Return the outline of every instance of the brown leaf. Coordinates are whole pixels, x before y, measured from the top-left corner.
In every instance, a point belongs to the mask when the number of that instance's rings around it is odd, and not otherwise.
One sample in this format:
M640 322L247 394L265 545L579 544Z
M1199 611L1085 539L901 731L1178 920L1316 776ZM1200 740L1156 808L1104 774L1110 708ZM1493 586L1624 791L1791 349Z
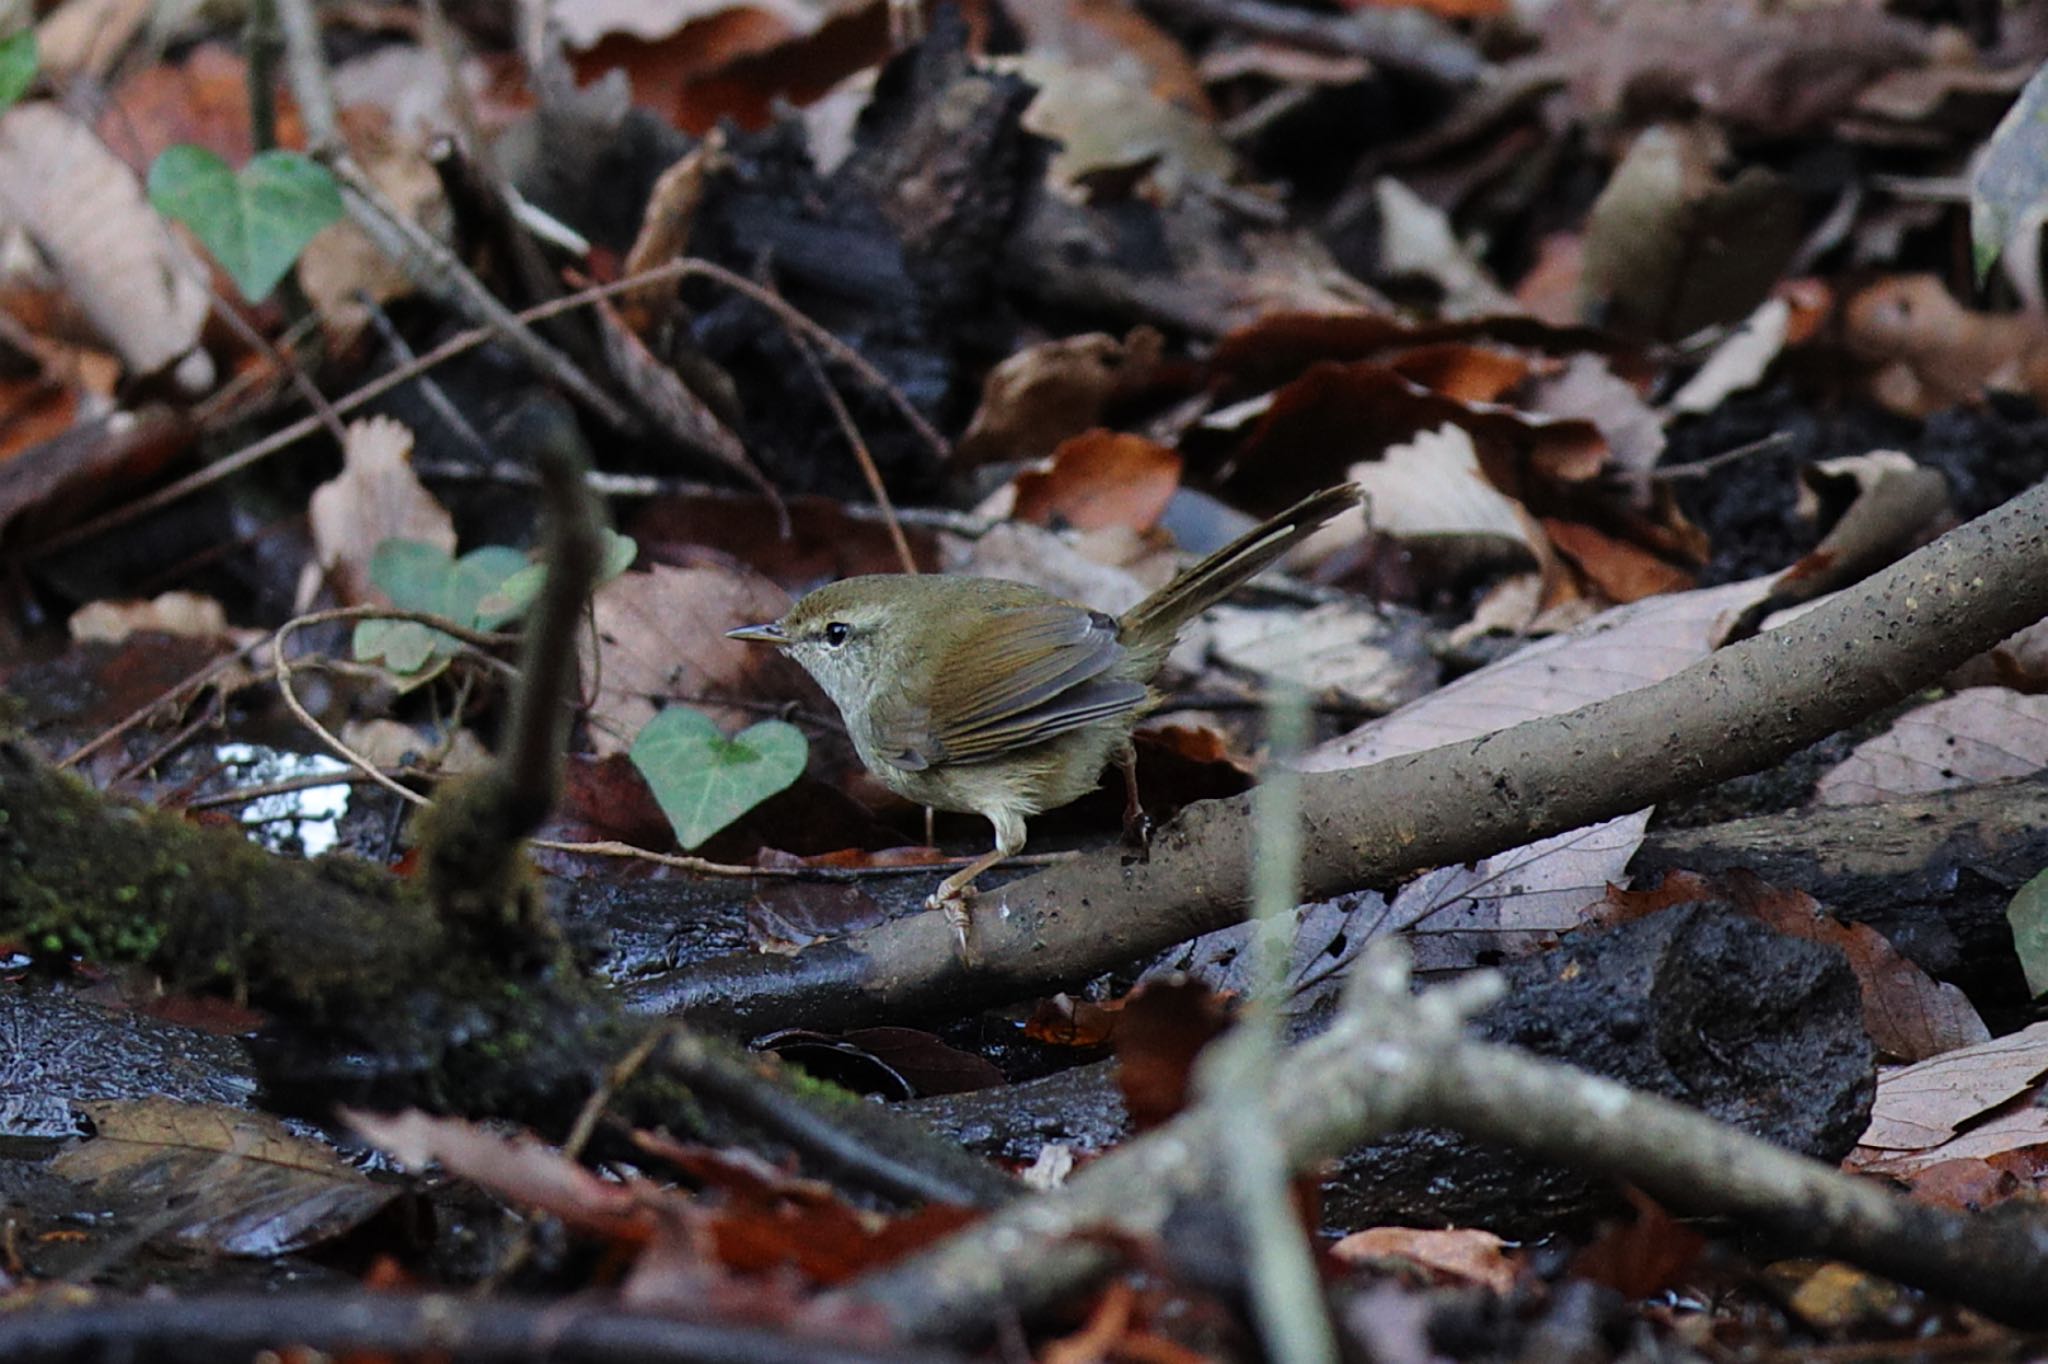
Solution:
M1063 442L1055 452L1047 469L1020 474L1016 481L1016 517L1035 524L1088 531L1117 526L1143 532L1156 524L1178 485L1182 464L1178 453L1138 436L1095 430Z
M2033 1086L2048 1069L2048 1023L2035 1023L2020 1032L1945 1054L1880 1076L1870 1124L1861 1138L1861 1148L1875 1148L1874 1160L1895 1152L1928 1152L1950 1142L1964 1127ZM2030 1106L2019 1111L2031 1128L2048 1130L2048 1111ZM2034 1141L2014 1141L1998 1149L2038 1143ZM1960 1153L1950 1150L1940 1158L1950 1158Z
M592 601L597 657L587 635L581 643L583 675L598 684L589 716L592 745L600 755L624 751L660 706L655 698L680 699L700 707L725 729L741 728L759 716L717 706L720 696L759 700L808 695L779 651L723 637L726 629L778 619L790 604L787 594L761 578L742 570L711 568L678 569L656 563L648 572L629 572L599 587Z
M338 1111L349 1127L415 1171L433 1162L513 1202L554 1215L579 1231L634 1246L644 1245L653 1233L652 1205L660 1197L645 1182L622 1183L606 1180L531 1136L503 1137L464 1119L433 1116L415 1109L384 1116L345 1108Z
M1776 176L1752 165L1724 183L1713 169L1715 148L1691 127L1657 126L1644 131L1634 142L1591 211L1586 228L1581 288L1588 303L1605 309L1607 323L1633 336L1674 342L1712 325L1737 322L1764 300L1799 241L1800 226L1798 197Z
M1843 338L1850 351L1879 367L1872 383L1873 395L1889 409L1918 419L1946 407L1978 400L1988 388L2009 389L2027 393L2038 402L2048 401L2048 333L2037 319L2022 315L2000 315L1973 311L1958 303L1935 276L1910 274L1873 284L1847 300L1843 315Z
M1120 341L1104 333L1087 333L1027 347L997 365L985 379L979 406L953 454L962 465L1042 459L1067 440L1101 424L1102 411L1119 392L1144 384L1160 364L1164 339L1150 327L1138 327Z
M1429 1229L1402 1227L1376 1227L1348 1234L1330 1246L1328 1253L1343 1264L1365 1264L1392 1258L1413 1263L1447 1280L1473 1284L1503 1296L1513 1290L1521 1271L1520 1255L1495 1233L1473 1228Z
M197 392L212 384L213 364L196 346L210 306L208 270L172 233L149 205L136 174L111 153L89 127L51 103L20 104L0 115L0 215L26 232L99 333L119 352L133 376L151 375L177 364L180 386Z
M426 542L452 555L458 543L451 516L410 468L414 433L392 418L378 416L351 422L344 445L342 472L313 491L307 510L317 559L346 605L384 600L369 578L369 563L379 545L392 538Z
M1694 584L1694 574L1625 541L1617 539L1583 523L1545 517L1541 525L1552 546L1579 569L1610 602L1625 603L1656 595L1689 590Z
M1747 871L1736 870L1719 877L1719 884L1738 907L1781 933L1834 947L1845 955L1857 978L1862 999L1865 1030L1882 1051L1898 1060L1917 1061L1989 1041L1989 1031L1959 987L1935 981L1867 924L1846 925L1826 914L1818 902L1804 892L1773 887Z
M1222 1001L1201 984L1158 982L1137 987L1127 1000L1114 1033L1118 1083L1134 1130L1143 1131L1162 1124L1180 1111L1189 1099L1194 1059L1209 1042L1223 1030L1227 1021Z
M240 55L216 43L204 43L193 49L179 64L158 63L139 66L115 85L95 127L109 148L139 174L145 174L160 153L174 144L194 144L213 151L231 166L242 166L254 154L246 63ZM289 148L304 148L304 133L294 105L281 89L277 144Z
M1608 1226L1574 1258L1571 1272L1614 1289L1632 1300L1653 1296L1680 1282L1708 1245L1705 1237L1672 1217L1661 1205L1632 1186L1623 1190L1637 1215L1626 1223Z
M224 1254L267 1258L302 1250L341 1235L373 1215L395 1196L395 1188L373 1183L325 1146L289 1132L272 1116L237 1109L159 1099L90 1102L82 1106L97 1128L96 1138L55 1158L51 1172L92 1189L108 1210L143 1222L164 1221L160 1234L184 1246Z

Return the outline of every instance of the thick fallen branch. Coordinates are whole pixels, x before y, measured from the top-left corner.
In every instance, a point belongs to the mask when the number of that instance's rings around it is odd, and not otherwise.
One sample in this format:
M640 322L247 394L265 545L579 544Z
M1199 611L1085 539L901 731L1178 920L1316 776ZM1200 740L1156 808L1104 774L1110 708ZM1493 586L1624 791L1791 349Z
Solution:
M442 1294L416 1296L347 1292L249 1293L149 1299L56 1308L22 1308L0 1316L0 1358L15 1364L52 1364L89 1359L144 1359L170 1364L279 1356L289 1346L308 1348L325 1356L365 1355L448 1358L470 1364L493 1361L613 1364L946 1364L958 1355L898 1347L874 1348L749 1327L712 1325L623 1311L614 1303L523 1302Z
M1633 1183L1680 1210L1733 1215L1768 1228L1813 1252L1847 1259L2016 1325L2048 1322L2048 1302L2039 1287L2048 1271L2048 1224L2032 1218L1987 1219L1916 1204L1882 1186L1792 1153L1670 1101L1516 1051L1463 1037L1463 1023L1500 985L1491 973L1413 996L1398 951L1376 950L1360 968L1344 1011L1329 1031L1292 1051L1276 1069L1265 1109L1294 1169L1304 1169L1377 1135L1410 1126L1438 1124ZM1180 1202L1217 1193L1222 1126L1213 1108L1200 1107L1096 1161L1059 1190L1013 1204L919 1256L859 1281L844 1293L854 1304L883 1311L898 1330L921 1339L973 1339L999 1311L1035 1311L1099 1277L1117 1262L1104 1227L1150 1238Z
M1472 741L1304 780L1303 891L1314 899L1475 858L1652 805L1674 795L1758 770L1938 679L1961 662L2048 614L2048 486L2042 484L1776 630L1725 648L1662 682L1554 717L1527 722ZM940 915L922 913L787 957L749 956L710 962L643 982L633 991L637 1007L718 1019L744 1031L800 1020L813 1028L943 1010L1048 992L1240 919L1249 900L1252 845L1248 798L1191 805L1160 834L1145 863L1102 852L985 893L976 908L976 965L961 965Z

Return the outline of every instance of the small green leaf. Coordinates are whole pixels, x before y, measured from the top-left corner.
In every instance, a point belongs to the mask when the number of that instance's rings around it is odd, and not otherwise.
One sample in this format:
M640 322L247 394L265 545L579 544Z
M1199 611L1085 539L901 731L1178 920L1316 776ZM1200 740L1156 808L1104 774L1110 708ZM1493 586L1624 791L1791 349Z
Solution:
M771 719L754 725L728 740L707 716L685 707L670 706L651 720L635 739L630 757L650 786L684 849L693 849L756 805L790 785L804 772L808 746L802 732L786 722Z
M506 619L489 615L481 608L486 599L501 594L506 580L528 566L522 553L507 546L484 546L455 560L436 545L394 538L379 543L368 566L371 580L397 607L441 616L462 625L489 629ZM373 621L360 622L352 638L356 659L369 663L381 659L394 673L414 673L436 660L454 656L461 644L445 632L411 621Z
M2048 993L2048 870L2026 882L2014 896L2007 910L2008 921L2031 994L2037 998Z
M151 167L147 183L151 202L160 212L188 226L231 276L246 299L256 301L268 295L316 234L342 216L343 204L335 181L324 167L300 153L275 150L259 153L237 174L213 151L182 143L166 149Z
M4 110L19 100L33 82L39 66L39 55L36 32L31 28L16 34L0 43L0 110Z
M2015 249L2033 250L2033 239L2048 208L2048 63L2030 79L1990 137L1970 179L1970 217L1973 262L1979 285L2003 252Z
M371 619L357 622L352 641L354 657L362 663L382 661L391 671L401 674L421 672L435 657L442 641L452 642L451 638L442 632L412 621Z
M539 595L546 579L546 564L529 563L505 579L497 591L485 597L479 604L480 617L501 622L524 613ZM610 581L626 571L637 555L637 542L606 527L602 532L604 543L603 559L597 580L599 584Z

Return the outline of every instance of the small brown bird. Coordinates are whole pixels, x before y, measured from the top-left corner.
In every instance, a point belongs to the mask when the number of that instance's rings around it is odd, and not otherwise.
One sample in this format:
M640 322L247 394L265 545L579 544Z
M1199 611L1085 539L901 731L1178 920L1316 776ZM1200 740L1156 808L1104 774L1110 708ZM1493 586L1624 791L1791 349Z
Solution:
M839 707L862 763L892 790L927 807L982 814L994 826L995 849L944 880L926 903L946 913L965 957L970 923L965 902L978 875L1024 847L1027 817L1068 803L1094 789L1107 763L1116 762L1125 777L1127 826L1139 820L1132 732L1160 697L1150 688L1185 624L1275 561L1329 519L1360 501L1356 485L1343 485L1310 496L1184 571L1118 619L1019 582L962 576L870 575L829 584L802 597L779 621L728 631L728 637L778 645L803 666Z

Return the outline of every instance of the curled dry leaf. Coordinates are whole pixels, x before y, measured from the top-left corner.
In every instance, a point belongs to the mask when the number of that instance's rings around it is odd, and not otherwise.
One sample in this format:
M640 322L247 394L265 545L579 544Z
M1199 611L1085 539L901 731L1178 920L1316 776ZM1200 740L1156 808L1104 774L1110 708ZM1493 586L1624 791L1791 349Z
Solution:
M345 605L384 600L371 583L368 565L378 546L389 538L425 542L452 556L458 541L451 517L413 472L410 462L414 437L410 429L390 417L377 416L350 423L343 446L343 471L313 491L307 513L317 558Z
M1409 1262L1451 1280L1473 1284L1503 1295L1512 1290L1520 1271L1519 1256L1496 1234L1476 1228L1425 1229L1402 1227L1376 1227L1348 1234L1330 1246L1327 1253L1344 1264L1368 1264L1391 1259Z
M180 385L197 392L212 384L213 362L196 346L210 306L207 271L149 205L137 176L102 144L90 127L49 103L30 103L0 113L0 218L24 230L94 327L115 348L133 376L152 375L173 366Z
M1880 1075L1870 1122L1850 1163L1858 1169L1895 1169L1901 1153L1915 1153L1920 1164L1966 1156L1978 1156L2048 1140L2048 1109L2028 1102L1983 1123L1978 1122L2034 1087L2048 1070L2048 1023L2036 1023L2018 1032Z
M2038 402L2048 403L2048 331L2036 317L1975 312L1958 303L1934 275L1910 275L1879 282L1855 294L1844 307L1843 339L1852 352L1877 366L1870 383L1873 398L1904 416L1921 418L1943 408L1980 399L1988 388L2026 392Z
M1764 300L1798 243L1800 226L1798 198L1779 177L1752 165L1724 183L1714 170L1716 148L1706 135L1693 129L1660 125L1646 130L1634 142L1591 211L1586 227L1581 291L1588 306L1604 310L1610 325L1634 335L1674 342L1712 325L1736 322Z
M1121 341L1104 333L1087 333L1030 346L998 364L985 379L979 407L956 448L954 457L965 466L998 461L1040 459L1062 442L1098 425L1106 404L1119 390L1143 384L1160 363L1164 339L1150 327L1137 327Z
M1884 733L1862 743L1817 782L1813 799L1822 805L1853 805L2028 776L2048 766L2048 696L2024 695L1999 687L1973 688L1916 709L1900 718Z
M1063 441L1045 469L1026 471L1015 480L1015 516L1030 523L1089 531L1118 527L1144 532L1156 524L1179 483L1183 460L1178 453L1141 436L1096 430Z
M686 256L698 209L711 177L727 167L723 134L715 131L661 174L653 186L635 239L621 267L621 277L630 277ZM679 281L673 279L645 285L617 297L615 304L621 322L643 341L654 337L674 311L679 299Z

